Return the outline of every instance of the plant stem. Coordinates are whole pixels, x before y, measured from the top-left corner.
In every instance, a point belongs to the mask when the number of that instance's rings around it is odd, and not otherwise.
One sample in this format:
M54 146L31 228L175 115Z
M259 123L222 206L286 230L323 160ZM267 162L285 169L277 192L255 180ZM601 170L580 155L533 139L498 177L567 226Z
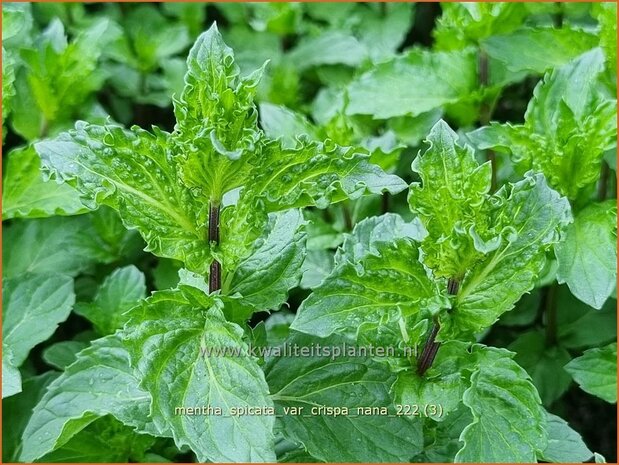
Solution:
M556 299L558 287L556 282L550 285L545 296L546 333L546 346L554 346L557 342L557 308Z
M388 212L389 210L390 203L389 198L389 193L386 192L382 194L381 199L381 210L383 214Z
M210 244L219 244L220 239L219 234L220 206L218 205L211 204L209 210L208 239ZM213 293L221 289L221 265L216 259L210 264L209 283L209 292Z
M439 348L440 343L435 341L437 335L440 328L440 326L437 320L434 320L432 328L429 336L424 345L423 350L421 356L418 361L417 370L417 375L422 376L430 368L435 358Z
M610 170L608 164L604 161L602 161L601 172L597 196L599 201L602 201L606 199L607 195L609 178L610 174Z

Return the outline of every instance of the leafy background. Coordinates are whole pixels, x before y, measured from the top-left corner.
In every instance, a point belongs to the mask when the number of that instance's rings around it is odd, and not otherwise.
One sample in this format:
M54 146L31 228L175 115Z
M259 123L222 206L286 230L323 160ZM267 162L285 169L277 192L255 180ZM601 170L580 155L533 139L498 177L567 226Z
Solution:
M49 384L63 372L80 372L74 357L96 339L111 334L125 322L123 313L153 291L176 287L182 263L143 252L145 243L135 230L127 230L114 210L104 207L89 213L70 186L43 179L33 143L73 127L75 120L173 129L172 97L181 94L188 50L200 33L216 22L244 75L270 61L257 91L260 124L266 133L292 143L301 132L316 140L330 138L342 145L362 145L372 153L372 161L410 183L421 179L410 167L431 128L442 117L475 149L478 160L492 159L496 167L492 182L496 186L520 179L527 168L542 171L579 212L565 249L550 263L533 291L482 335L484 344L511 349L532 378L547 409L565 420L581 434L588 448L616 461L616 414L614 390L587 386L577 372L586 370L589 356L597 368L599 352L616 340L616 212L613 208L616 188L616 149L603 118L616 119L616 13L614 4L566 3L464 6L460 4L267 4L211 4L189 3L135 4L4 4L3 11L3 375L20 370L22 392L3 400L3 435L3 461L15 461L23 450L22 435L33 408ZM320 209L306 208L307 254L300 283L291 291L281 313L255 313L249 325L255 328L263 321L286 334L294 313L333 267L335 250L355 226L365 218L392 211L411 219L405 193L367 196ZM61 448L44 456L44 461L194 461L190 449L177 449L171 440L133 435L127 424L109 416L90 424ZM600 45L604 58L590 54L581 69L584 74L597 70L603 91L569 87L575 70L560 71L565 64ZM567 74L560 96L533 91L545 74L559 82ZM580 161L575 169L548 155L559 149ZM309 459L293 449L280 451L280 460ZM571 112L548 116L547 108L564 108L555 101L562 98ZM124 385L121 375L106 380L112 391ZM542 136L548 118L557 126L551 138ZM614 356L603 354L609 373L616 369ZM110 363L120 355L107 347ZM561 255L578 259L562 265ZM16 388L3 383L4 396ZM84 368L84 383L93 382ZM595 107L595 121L586 119ZM144 393L130 392L138 400Z

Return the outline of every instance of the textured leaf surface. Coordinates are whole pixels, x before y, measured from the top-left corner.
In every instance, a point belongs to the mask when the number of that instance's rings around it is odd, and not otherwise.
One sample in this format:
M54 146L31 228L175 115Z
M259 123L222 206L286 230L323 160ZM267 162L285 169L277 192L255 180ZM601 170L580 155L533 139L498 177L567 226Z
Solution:
M240 317L239 323L246 318L254 311L277 310L287 299L288 291L298 285L301 277L301 268L305 255L304 247L305 239L305 234L302 227L304 223L302 213L298 210L292 210L283 213L271 215L269 228L258 242L255 250L250 257L239 265L231 279L231 285L228 292L231 296L238 292L242 297L240 302L243 307L248 306L249 314L239 315L235 312L235 318Z
M617 273L617 259L616 204L612 201L599 204L592 204L579 213L576 217L573 224L567 228L565 239L555 246L555 252L558 262L557 278L560 283L566 282L572 293L581 300L596 309L600 309L616 287Z
M77 354L89 346L87 343L82 341L71 340L69 341L62 341L51 345L44 350L42 356L43 360L49 365L58 369L63 370L77 360Z
M613 343L604 347L592 349L585 351L583 355L573 360L564 367L584 391L596 396L610 403L616 403L617 399L617 343Z
M378 254L367 257L356 264L345 262L337 266L334 270L313 292L302 304L291 327L296 330L322 337L341 331L356 333L361 323L377 323L383 319L394 319L402 315L407 316L421 312L430 312L441 307L437 288L418 259L418 249L416 244L403 238L390 244L385 243L377 247Z
M504 186L491 200L496 206L488 220L500 233L500 241L495 249L486 255L465 278L456 299L451 321L446 316L444 327L454 325L453 330L476 332L490 325L504 312L510 310L523 294L533 288L544 263L546 250L559 240L559 231L567 225L572 218L568 201L549 188L543 176L539 175L530 175L515 184ZM510 286L505 286L504 282L509 282Z
M315 357L284 357L273 357L266 367L267 378L278 413L283 414L281 432L289 439L302 443L312 456L327 462L345 462L408 461L419 452L422 446L421 423L418 419L377 415L357 415L357 407L387 407L392 414L393 410L389 389L395 378L383 365L364 357L341 356L332 361L331 356ZM287 341L301 347L311 347L315 342L325 346L335 346L344 340L337 338L323 340L306 336L296 335ZM310 408L319 406L348 407L350 411L348 416L311 415ZM283 411L287 407L304 407L304 416L288 415Z
M135 319L131 329L125 331L125 337L130 341L132 357L142 385L152 396L151 412L154 423L160 430L170 432L178 446L189 445L201 461L274 461L272 429L274 417L267 415L245 415L233 416L230 409L248 407L272 407L263 373L248 353L246 344L242 340L242 328L226 321L213 299L201 293L199 299L190 304L182 290L155 294L141 306L131 311ZM222 415L186 415L175 413L176 408L194 408L198 406L221 407Z
M26 217L31 218L46 217L56 215L72 215L88 211L81 202L76 191L66 184L58 184L52 181L43 182L40 160L33 147L12 150L8 155L7 163L4 171L3 196L2 200L3 208L3 219L18 218Z
M11 349L14 366L20 366L27 357L31 349L51 336L59 323L63 322L68 317L75 300L75 295L73 291L73 281L70 277L59 274L27 274L14 278L3 278L2 302L3 316L2 326L3 342Z
M130 131L115 126L99 126L78 122L74 130L62 134L55 139L36 143L35 148L41 157L44 168L61 180L71 182L81 194L86 205L93 207L99 204L108 205L118 210L126 227L138 229L148 244L148 250L158 255L184 261L187 267L198 272L208 269L209 246L204 237L206 210L197 206L189 190L178 181L178 167L167 147L167 135L159 130L155 134L136 128Z
M22 378L19 369L13 365L12 358L12 354L8 346L3 345L2 362L2 398L9 397L19 393L22 391Z
M511 353L505 350L488 348L480 349L478 345L476 350L483 350L479 355L480 365L471 377L470 386L464 393L463 402L470 408L474 418L473 422L464 429L460 438L464 445L456 456L456 462L535 462L537 453L542 451L547 447L546 415L540 404L539 396L524 370L511 359Z
M123 423L143 432L157 433L148 416L149 410L149 395L139 388L129 363L129 355L118 336L112 335L93 342L91 346L80 353L76 362L66 369L64 373L49 386L47 391L35 408L23 436L23 448L20 460L30 462L60 447L98 418L109 414L114 416Z

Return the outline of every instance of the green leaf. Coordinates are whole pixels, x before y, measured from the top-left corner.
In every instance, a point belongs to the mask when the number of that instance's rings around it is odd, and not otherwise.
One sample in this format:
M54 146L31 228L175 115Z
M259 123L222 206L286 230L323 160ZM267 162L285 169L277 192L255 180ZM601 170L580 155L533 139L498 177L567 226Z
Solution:
M3 343L9 347L13 357L12 361L15 366L20 366L24 361L33 347L49 338L54 332L58 324L64 321L68 317L75 300L75 295L73 291L73 281L70 277L60 274L25 274L15 278L4 278L2 297L3 318L2 325Z
M217 301L199 291L190 297L182 291L158 292L132 311L133 324L128 325L123 336L131 347L132 361L141 380L141 386L152 395L151 414L155 425L173 436L178 447L188 445L197 455L199 461L274 461L272 429L274 417L267 415L233 415L232 408L260 407L272 407L263 373L251 356L242 338L242 328L224 319ZM222 409L221 415L179 414L176 408L194 408L208 406Z
M528 13L525 5L517 3L470 3L445 3L441 5L442 13L433 32L436 43L435 47L440 50L457 50L472 45L476 45L482 40L493 35L510 32L518 27L524 20Z
M2 404L3 409L2 414L3 421L11 420L11 428L3 428L2 433L2 459L3 463L14 463L19 460L19 456L23 447L22 440L22 435L31 415L32 410L44 394L48 385L59 375L55 372L49 371L45 373L37 376L24 379L22 387L22 391L18 394L7 399L3 399Z
M377 65L353 81L348 88L349 103L345 113L352 115L358 114L371 115L377 119L386 119L396 116L410 115L416 116L447 104L454 103L477 89L477 64L474 51L469 49L451 52L435 52L419 49L414 49L406 54ZM387 87L384 82L390 82Z
M559 233L571 220L570 206L567 200L548 187L543 176L530 174L521 181L504 186L488 200L492 210L487 220L496 235L490 248L490 239L485 240L486 255L465 277L456 296L452 313L442 315L442 338L448 338L456 334L477 332L493 323L503 313L511 309L522 296L533 288L544 265L546 251L559 240ZM509 280L509 287L503 284Z
M615 145L616 125L616 101L607 97L601 87L599 77L604 68L604 57L600 49L596 48L584 54L562 67L549 72L537 86L527 109L524 125L498 124L494 123L467 135L478 149L492 149L510 153L518 170L522 172L532 169L545 175L550 185L571 200L583 202L589 198L599 177L601 162L605 152Z
M459 280L483 257L483 251L478 251L470 229L474 229L478 234L483 234L490 226L483 213L491 182L491 166L489 162L480 166L476 160L472 149L467 146L463 147L457 144L457 136L442 119L433 128L425 140L430 146L426 152L415 159L411 168L421 176L421 183L413 183L410 188L408 200L411 210L421 219L429 234L423 241L424 263L431 268L436 276L452 278Z
M567 283L572 293L582 301L596 309L600 309L616 287L617 275L617 236L616 225L617 221L616 204L613 200L602 203L592 204L577 214L573 223L567 228L565 239L554 247L558 263L557 280L561 283Z
M5 277L15 277L23 273L58 273L75 276L91 267L97 263L107 263L115 260L117 256L111 245L105 242L99 235L94 224L95 216L91 215L82 215L75 217L53 217L42 219L14 221L8 226L4 228L5 239L3 243L3 273Z
M295 287L299 284L301 276L301 268L305 255L304 247L305 235L303 229L304 221L300 210L289 210L291 211L271 215L268 229L258 242L257 247L251 255L239 265L230 279L230 287L225 291L229 295L234 295L238 293L242 298L239 303L242 307L246 307L246 313L239 307L240 312L234 311L235 316L234 321L243 322L255 311L278 310L287 299L289 290Z
M184 261L187 267L197 272L204 272L208 269L209 247L205 238L206 210L197 206L189 190L178 181L178 166L168 149L167 134L158 130L153 134L138 128L128 131L116 126L99 126L78 122L75 130L62 134L56 139L36 143L35 148L41 157L44 168L62 181L68 181L76 187L87 206L94 207L98 204L108 205L118 210L126 227L138 229L146 241L148 250L157 255Z
M104 47L111 37L108 19L95 21L68 44L63 25L56 17L41 35L34 49L23 49L21 55L24 66L17 79L24 85L18 86L14 106L15 111L12 121L14 129L27 140L32 140L64 126L86 106L94 92L101 88L105 77L98 65L99 58Z
M314 140L318 139L317 129L309 122L305 116L300 113L295 112L283 106L265 102L260 104L259 108L260 114L260 125L269 137L275 139L282 137L286 147L295 147L297 136L305 135Z
M138 381L134 376L130 366L129 355L118 336L112 335L95 341L78 355L77 361L68 367L63 374L50 384L45 394L34 409L23 436L23 447L20 460L27 462L40 458L64 445L73 437L98 418L111 414L123 423L140 431L158 435L157 431L149 418L149 395L138 387Z
M441 346L431 367L421 376L410 370L400 372L393 388L396 403L403 405L417 405L423 411L426 405L440 406L441 415L430 417L437 422L450 421L451 414L457 410L462 401L462 397L467 386L469 376L466 370L471 368L471 355L468 351L468 345L459 341L449 341Z
M447 418L440 422L425 422L424 427L424 440L426 444L422 453L413 460L417 463L453 463L456 455L461 446L459 439L460 435L466 426L472 422L472 416L469 409L461 403L459 408L447 416Z
M11 53L6 51L4 47L2 49L2 122L3 126L5 121L9 115L11 108L12 99L15 94L15 89L14 85L15 77L15 61ZM4 126L3 128L3 139L5 134Z
M41 458L40 461L50 463L117 463L138 462L143 460L145 451L154 444L155 438L148 435L136 434L132 428L124 425L113 417L107 416L94 421L76 434L65 444Z
M565 370L569 373L580 387L586 392L614 404L617 400L617 344L616 342L600 348L596 348L585 351L583 355L574 359L565 366Z
M545 462L558 463L579 463L589 461L594 454L588 448L579 434L571 428L565 420L553 414L547 413L548 446L538 457Z
M367 52L365 47L353 36L341 31L334 30L323 32L317 36L304 38L295 48L290 51L288 57L294 65L299 71L303 71L308 68L323 65L331 65L340 64L355 67L361 64L367 57Z
M63 370L77 360L77 354L89 345L85 342L73 340L68 341L63 341L55 343L44 350L42 356L43 360L49 365L60 370Z
M544 405L549 406L567 391L571 383L571 377L562 367L571 360L570 352L559 346L548 346L544 334L540 331L530 331L519 336L508 348L517 354L513 359L528 372L538 391Z
M407 239L400 239L393 242L376 245L377 254L368 256L355 263L343 262L337 265L333 272L325 279L301 305L291 328L303 332L322 337L338 332L356 333L362 323L377 323L384 320L394 320L400 317L436 312L441 306L436 284L430 279L424 267L419 261L419 252L416 244Z
M557 306L560 310L557 314L557 335L560 345L569 349L583 349L605 345L617 339L617 300L612 298L607 300L602 309L596 310L586 305L574 297L572 293L564 285L558 291Z
M535 462L537 453L543 451L547 447L546 415L540 404L540 399L526 372L512 360L512 354L504 349L484 348L475 345L473 351L479 355L478 369L471 376L470 385L464 393L463 403L470 408L474 418L473 422L464 429L460 438L464 444L456 456L455 462Z
M503 64L509 73L515 74L524 72L541 74L551 69L564 65L581 54L597 46L597 36L581 30L564 27L560 29L550 28L522 28L510 34L489 37L482 42L481 46L490 58Z
M2 194L3 213L3 219L8 219L21 217L34 218L58 215L73 215L88 211L80 201L77 192L66 184L60 184L50 181L44 181L42 177L40 160L34 149L30 146L25 148L19 148L9 152L4 173L4 186Z
M347 462L408 461L420 451L422 446L421 421L403 416L392 417L381 415L358 415L357 407L383 407L388 409L389 413L394 414L389 389L395 378L384 365L365 357L355 357L344 355L334 360L331 356L296 357L286 356L272 358L265 367L267 379L278 413L283 415L281 419L281 433L290 440L301 443L313 457L326 462ZM338 338L323 340L302 335L295 335L286 342L310 349L316 342L323 347L340 347L344 339ZM312 414L311 409L319 406L334 407L345 407L349 409L349 415L331 416L317 411ZM303 407L303 415L286 414L284 408Z
M611 2L602 2L594 5L594 13L600 25L600 45L604 51L608 65L608 70L615 70L617 66L617 5Z
M146 297L145 277L134 265L117 269L104 280L91 303L77 303L75 312L92 322L98 333L104 336L112 333L121 328L127 320L125 313L142 299Z
M9 397L22 392L22 378L19 370L13 363L13 356L12 351L8 346L3 343L2 352L2 398Z

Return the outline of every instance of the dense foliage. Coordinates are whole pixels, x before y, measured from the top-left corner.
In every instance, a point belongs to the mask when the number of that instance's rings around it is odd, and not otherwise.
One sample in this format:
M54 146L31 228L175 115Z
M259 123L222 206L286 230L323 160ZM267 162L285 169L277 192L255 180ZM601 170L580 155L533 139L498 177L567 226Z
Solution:
M615 460L617 382L616 259L616 4L608 3L383 3L221 3L104 4L4 3L2 7L3 221L2 337L3 462L575 462ZM286 348L330 349L302 356ZM370 348L395 349L390 353L361 351Z

